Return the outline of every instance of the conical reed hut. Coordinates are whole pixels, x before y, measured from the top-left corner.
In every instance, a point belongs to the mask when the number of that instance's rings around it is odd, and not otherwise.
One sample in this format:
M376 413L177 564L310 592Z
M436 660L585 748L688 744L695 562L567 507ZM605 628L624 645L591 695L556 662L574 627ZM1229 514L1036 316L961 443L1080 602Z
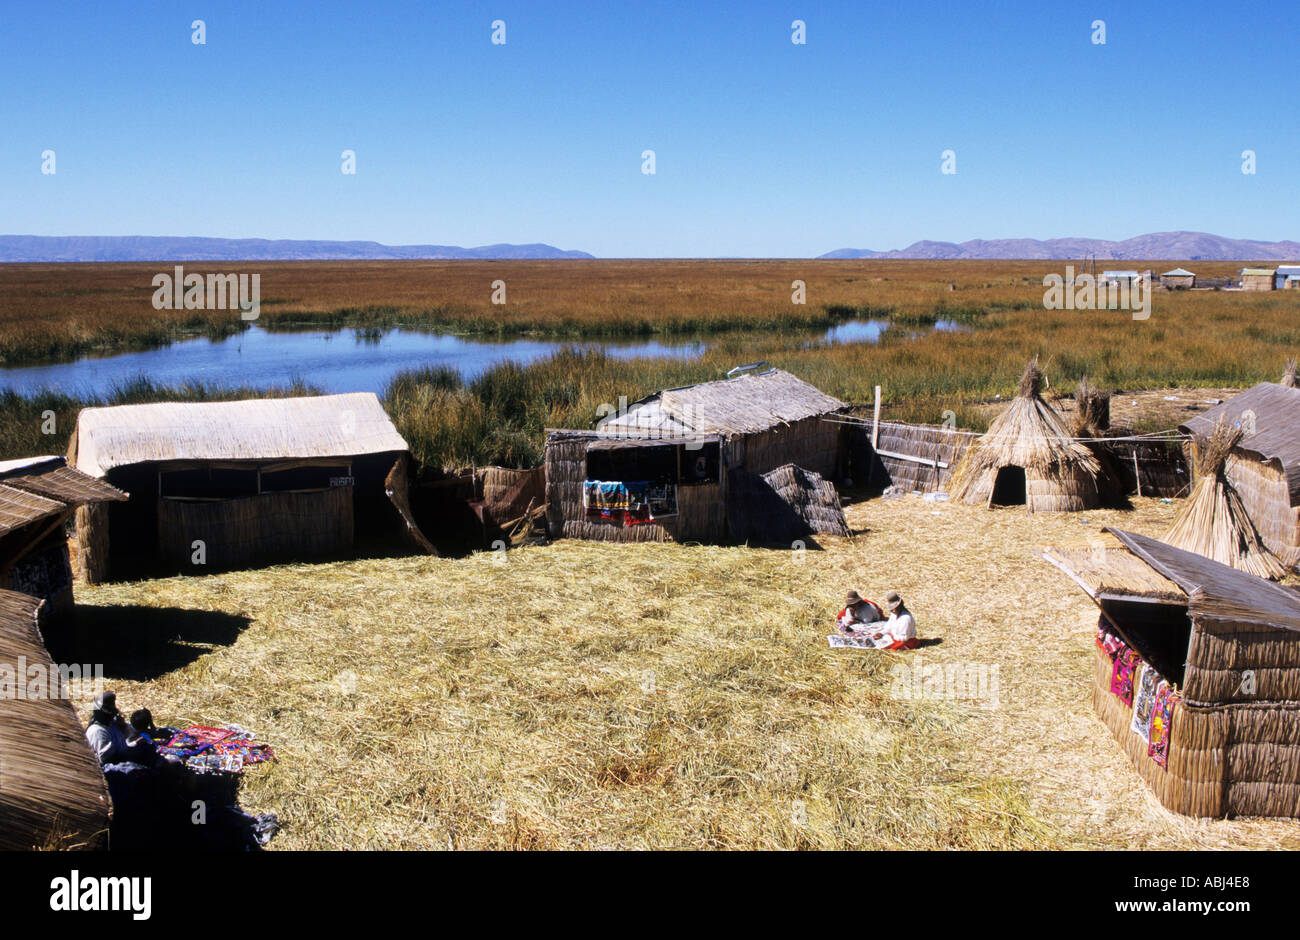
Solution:
M1077 511L1095 508L1100 504L1099 485L1100 463L1088 447L1076 440L1065 420L1042 398L1043 374L1035 357L1026 367L1016 396L953 470L950 494L970 504L1003 505L1025 505L1029 512Z
M1240 495L1226 473L1226 465L1245 434L1242 427L1229 425L1221 415L1208 439L1193 442L1195 481L1192 493L1163 541L1175 547L1196 553L1259 577L1275 580L1285 577L1288 567L1263 542Z

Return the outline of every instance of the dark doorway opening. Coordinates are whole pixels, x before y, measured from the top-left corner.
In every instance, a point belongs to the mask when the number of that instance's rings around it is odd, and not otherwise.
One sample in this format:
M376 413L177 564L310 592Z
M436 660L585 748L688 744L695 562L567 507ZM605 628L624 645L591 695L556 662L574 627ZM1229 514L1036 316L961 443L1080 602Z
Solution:
M998 470L993 487L990 505L997 506L1017 506L1026 504L1026 475L1023 467L1005 466Z

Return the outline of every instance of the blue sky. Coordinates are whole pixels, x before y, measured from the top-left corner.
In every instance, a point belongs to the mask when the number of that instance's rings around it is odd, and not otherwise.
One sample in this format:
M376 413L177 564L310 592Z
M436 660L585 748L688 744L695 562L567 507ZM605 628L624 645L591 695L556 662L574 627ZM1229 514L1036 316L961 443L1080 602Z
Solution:
M1084 236L1119 239L1151 231L1186 229L1270 240L1300 237L1300 22L1291 3L1261 1L1244 10L1194 2L828 3L794 2L670 3L232 3L171 3L5 4L0 14L0 232L8 234L188 235L339 239L462 245L541 241L602 256L810 256L841 247L888 249L922 239ZM357 152L356 176L339 172L344 149ZM190 42L193 19L206 21L206 46ZM806 21L807 45L790 43L794 19ZM941 153L955 150L957 174L940 174ZM1257 152L1257 174L1241 173L1241 152ZM506 45L489 42L495 19L506 21ZM644 149L656 151L656 175L640 172ZM41 174L41 152L56 152L56 174ZM1106 45L1090 42L1095 19L1106 21Z

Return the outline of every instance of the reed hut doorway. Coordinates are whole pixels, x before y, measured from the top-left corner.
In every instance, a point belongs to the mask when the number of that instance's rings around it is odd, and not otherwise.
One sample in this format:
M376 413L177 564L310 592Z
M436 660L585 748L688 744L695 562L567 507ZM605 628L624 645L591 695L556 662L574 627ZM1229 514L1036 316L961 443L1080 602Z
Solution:
M1026 473L1024 467L1010 466L1004 466L997 471L990 498L989 506L1018 506L1025 505L1027 501L1027 492Z

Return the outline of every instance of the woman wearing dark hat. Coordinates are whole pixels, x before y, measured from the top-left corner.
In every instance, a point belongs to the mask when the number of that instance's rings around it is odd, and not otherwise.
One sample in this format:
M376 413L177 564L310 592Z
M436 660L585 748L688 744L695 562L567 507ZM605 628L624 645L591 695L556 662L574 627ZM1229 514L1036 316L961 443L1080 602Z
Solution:
M85 732L87 741L102 766L129 760L125 724L116 704L115 692L105 691L97 696L94 701L91 720Z
M872 602L861 597L856 590L851 590L846 594L845 605L837 617L837 627L842 633L854 634L867 632L867 625L878 622L882 619L882 613L879 607Z

